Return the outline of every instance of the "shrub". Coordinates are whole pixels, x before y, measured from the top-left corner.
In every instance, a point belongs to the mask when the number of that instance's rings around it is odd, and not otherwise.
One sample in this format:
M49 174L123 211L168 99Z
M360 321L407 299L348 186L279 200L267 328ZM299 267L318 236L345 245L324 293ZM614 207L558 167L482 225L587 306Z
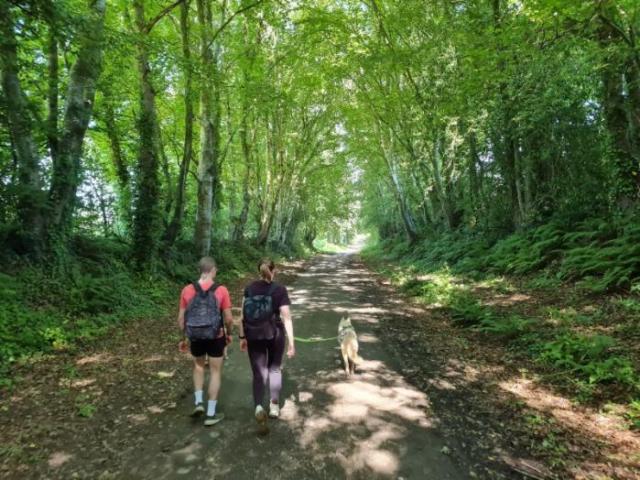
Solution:
M565 333L551 341L539 344L538 360L559 369L563 369L568 373L574 373L578 377L587 381L591 384L609 383L614 382L631 387L636 384L637 378L632 365L628 358L615 354L612 349L617 344L612 337L601 335L582 335L570 333Z
M525 318L517 315L513 315L506 317L499 317L491 315L486 316L480 320L477 330L486 333L496 335L505 339L513 339L519 337L529 331L535 322L534 320Z

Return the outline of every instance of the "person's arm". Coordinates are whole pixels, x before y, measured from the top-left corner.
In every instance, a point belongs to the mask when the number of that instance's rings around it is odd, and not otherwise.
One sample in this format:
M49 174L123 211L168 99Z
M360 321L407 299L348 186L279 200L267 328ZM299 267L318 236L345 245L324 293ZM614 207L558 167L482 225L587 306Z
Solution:
M240 341L240 348L243 352L247 350L247 341L245 337L244 329L243 324L243 318L241 313L239 323L238 321L238 329ZM241 311L242 313L244 311L244 303L245 299L243 297L242 307Z
M185 318L184 320L185 309L183 308L179 308L178 318L177 320L178 326L181 332L184 332L185 326Z
M280 316L283 322L288 340L287 356L290 358L295 355L295 348L293 330L292 320L291 313L289 305L284 305L280 307Z
M228 309L223 310L223 319L225 324L226 330L227 335L230 336L232 332L232 330L234 323L233 319L232 310L231 308L226 308Z

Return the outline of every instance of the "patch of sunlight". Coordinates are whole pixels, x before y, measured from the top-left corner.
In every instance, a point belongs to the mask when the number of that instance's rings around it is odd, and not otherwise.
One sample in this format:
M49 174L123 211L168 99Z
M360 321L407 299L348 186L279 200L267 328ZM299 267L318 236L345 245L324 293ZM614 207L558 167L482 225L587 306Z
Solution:
M379 338L373 335L368 333L363 333L365 334L359 334L358 337L358 342L361 343L370 343L370 344L374 343L378 343L380 342Z
M501 454L502 460L514 470L528 478L540 479L551 478L552 472L540 462L530 459L514 457L505 453Z
M293 394L290 398L286 399L282 407L281 412L280 419L286 421L291 421L299 419L299 407L295 401L295 397ZM304 402L301 399L300 402Z
M97 381L96 380L95 378L89 378L85 379L81 379L71 382L71 386L75 388L82 388L93 384Z
M152 355L143 360L142 359L142 363L149 363L160 362L166 360L166 356L165 355L161 355L155 354L157 355Z
M421 392L407 388L395 388L382 387L367 382L355 381L350 383L344 382L335 384L328 387L326 391L335 398L334 404L329 408L329 416L338 422L345 423L358 423L366 419L370 413L392 413L408 421L415 422L424 427L428 427L432 424L426 419L423 410L428 407L426 396Z
M158 371L157 374L157 376L164 379L168 378L172 378L175 374L175 371L169 371L171 372L165 371Z
M149 418L146 414L129 414L128 416L127 414L127 419L133 423L138 424L142 424L148 422Z
M630 455L640 450L640 438L627 428L622 420L586 408L577 410L570 401L549 391L527 379L513 379L499 383L500 388L518 397L530 407L553 416L558 423L583 435L588 438L597 438L617 449L617 453L624 453Z
M333 426L333 422L326 417L313 417L305 420L303 429L300 438L301 445L305 448L316 444L316 441L320 434L328 430Z
M333 308L334 311L339 313L370 314L377 314L386 313L386 310L376 307L363 305L358 308L348 307L350 308L341 307L337 307ZM377 323L377 320L374 322Z
M493 297L492 299L486 300L482 303L488 306L512 306L516 304L528 301L532 299L530 295L519 293L514 293L514 294L503 296L502 295Z
M441 390L456 390L456 386L452 383L446 380L442 379L429 379L428 383Z
M345 285L344 285L340 287L340 290L347 292L352 292L357 293L362 292L362 288Z
M164 412L165 410L162 408L158 406L150 406L146 408L150 413L159 414Z
M77 360L75 365L85 365L90 364L105 363L111 361L113 358L111 354L105 353L99 353L101 354L96 354L88 356L83 357Z
M307 402L313 399L313 393L304 391L302 391L298 393L298 398L300 402Z
M50 468L58 468L71 459L74 456L65 452L59 451L52 453L48 460L48 464Z
M399 468L399 461L396 455L388 450L381 448L383 444L391 443L402 438L405 432L401 427L384 422L380 422L377 429L369 438L363 439L358 443L355 450L349 457L341 456L340 461L348 476L353 475L356 471L368 468L381 475L392 475L396 474Z
M182 457L183 459L191 456L198 453L202 448L202 444L198 442L193 442L180 449L173 451L172 454L176 456Z

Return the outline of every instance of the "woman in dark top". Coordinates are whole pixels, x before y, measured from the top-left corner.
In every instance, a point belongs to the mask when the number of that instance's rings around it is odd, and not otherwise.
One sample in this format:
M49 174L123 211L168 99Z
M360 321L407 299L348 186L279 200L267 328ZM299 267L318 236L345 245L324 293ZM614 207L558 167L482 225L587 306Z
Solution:
M245 337L245 330L249 335L252 330L247 324L245 317L240 324L240 347L242 351L248 351L253 377L253 392L255 407L255 417L261 425L266 422L267 414L262 404L267 382L269 383L270 397L268 415L272 418L278 418L280 413L279 402L279 396L282 385L282 375L281 368L285 347L285 336L288 340L287 356L291 359L295 354L293 330L290 308L290 301L286 287L274 282L275 272L275 263L269 259L262 259L258 266L261 279L253 282L245 288L243 307L243 318L245 314L247 302L267 296L271 298L273 329L273 335L259 335L266 338L254 339Z

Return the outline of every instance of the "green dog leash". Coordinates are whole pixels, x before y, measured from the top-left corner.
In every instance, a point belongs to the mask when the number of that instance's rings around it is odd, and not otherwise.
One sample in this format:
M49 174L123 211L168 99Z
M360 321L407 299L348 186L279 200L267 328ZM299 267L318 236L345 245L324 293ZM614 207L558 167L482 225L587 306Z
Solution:
M317 338L313 337L307 338L298 337L294 336L295 341L300 342L307 343L311 343L329 341L336 340L338 339L337 335L336 337L322 338Z

